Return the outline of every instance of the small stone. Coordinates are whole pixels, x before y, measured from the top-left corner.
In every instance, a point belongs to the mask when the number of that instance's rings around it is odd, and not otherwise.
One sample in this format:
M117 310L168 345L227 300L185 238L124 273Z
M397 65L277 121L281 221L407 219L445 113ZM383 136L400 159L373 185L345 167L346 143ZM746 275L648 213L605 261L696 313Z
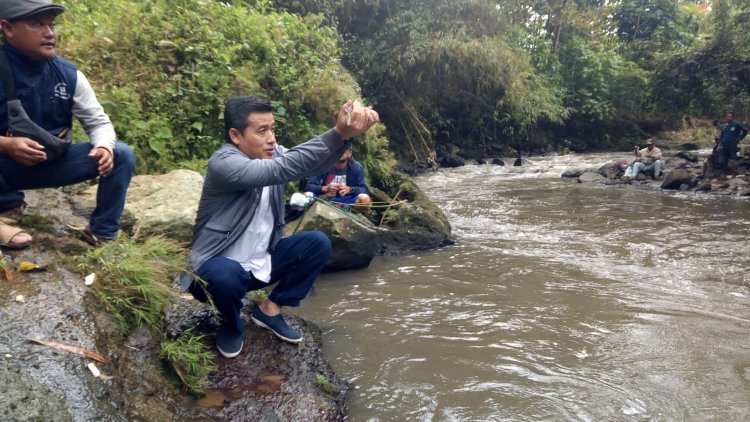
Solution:
M95 273L91 273L84 278L85 285L89 286L93 284L95 280L96 276Z
M15 297L15 301L19 303L26 303L26 299L25 298L23 295L18 295Z
M7 354L7 352L4 356L6 357L4 358L12 358L12 355L11 354Z
M96 379L97 378L101 375L101 374L99 370L92 361L91 363L88 364L87 367Z

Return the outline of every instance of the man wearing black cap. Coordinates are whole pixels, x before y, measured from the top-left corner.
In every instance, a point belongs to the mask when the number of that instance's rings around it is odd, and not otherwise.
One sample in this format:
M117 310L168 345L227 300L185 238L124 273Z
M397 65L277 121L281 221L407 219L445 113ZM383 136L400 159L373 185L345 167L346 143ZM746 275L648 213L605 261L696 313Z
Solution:
M0 50L7 60L11 83L7 81L0 85L0 215L12 216L22 214L25 198L21 190L71 185L100 176L96 207L91 216L87 234L89 240L96 243L114 238L118 230L127 190L135 165L134 155L130 147L117 141L115 132L109 118L98 101L87 79L75 66L56 55L56 16L64 12L64 8L47 0L0 0L0 25L5 41ZM53 136L59 139L69 139L73 116L77 117L90 139L90 143L74 143L55 155L42 138ZM0 247L21 248L31 243L31 237L21 229L0 224ZM41 136L21 135L9 121L9 117L18 117L18 112L10 106L14 91L28 117L26 126L34 126Z

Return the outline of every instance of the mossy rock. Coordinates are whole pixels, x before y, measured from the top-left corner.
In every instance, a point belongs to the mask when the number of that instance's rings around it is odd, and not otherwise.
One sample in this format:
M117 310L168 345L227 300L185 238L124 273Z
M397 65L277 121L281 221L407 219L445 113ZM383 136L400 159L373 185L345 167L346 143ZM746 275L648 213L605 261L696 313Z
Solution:
M388 219L387 229L379 231L382 250L387 253L395 253L403 251L431 249L452 244L451 227L445 215L436 204L431 201L413 181L404 177L401 187L401 193L398 199L403 199L409 202L396 206Z

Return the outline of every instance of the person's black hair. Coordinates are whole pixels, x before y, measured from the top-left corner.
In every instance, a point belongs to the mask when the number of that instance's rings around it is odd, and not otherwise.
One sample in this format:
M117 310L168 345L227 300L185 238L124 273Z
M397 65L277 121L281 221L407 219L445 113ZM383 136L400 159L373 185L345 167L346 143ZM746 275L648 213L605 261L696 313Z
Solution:
M242 134L249 124L249 115L253 113L259 113L274 112L273 106L267 101L254 96L238 96L230 99L226 102L224 112L225 134L225 140L231 144L232 141L228 133L232 127Z

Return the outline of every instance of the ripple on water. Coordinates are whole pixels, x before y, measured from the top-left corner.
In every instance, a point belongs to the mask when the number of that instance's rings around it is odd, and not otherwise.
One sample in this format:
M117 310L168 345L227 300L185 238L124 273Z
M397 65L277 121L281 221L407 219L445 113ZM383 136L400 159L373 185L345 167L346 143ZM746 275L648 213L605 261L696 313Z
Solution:
M535 160L541 171L530 178L521 171L488 166L475 166L423 176L418 181L446 212L460 241L455 247L406 256L377 258L367 270L321 276L315 295L305 301L303 312L323 326L326 351L337 371L355 382L350 419L361 420L747 420L750 416L750 339L746 334L750 323L749 289L750 203L726 199L668 195L627 188L596 188L559 180L549 169L604 164L606 156L585 156L580 159L561 157ZM449 187L457 183L472 185L479 193L471 198L457 198Z

